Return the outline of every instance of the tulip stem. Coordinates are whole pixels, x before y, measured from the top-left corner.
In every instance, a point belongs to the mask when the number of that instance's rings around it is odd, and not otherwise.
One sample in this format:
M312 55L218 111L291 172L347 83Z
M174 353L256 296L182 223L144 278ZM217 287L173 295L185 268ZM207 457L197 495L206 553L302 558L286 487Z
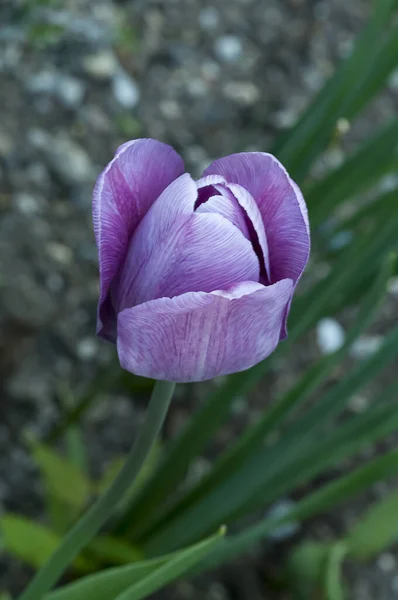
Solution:
M111 515L117 505L135 480L159 433L165 419L176 383L164 381L156 381L148 407L146 418L123 467L113 482L107 490L70 530L57 549L36 574L18 600L40 600L48 592L79 553L95 535Z

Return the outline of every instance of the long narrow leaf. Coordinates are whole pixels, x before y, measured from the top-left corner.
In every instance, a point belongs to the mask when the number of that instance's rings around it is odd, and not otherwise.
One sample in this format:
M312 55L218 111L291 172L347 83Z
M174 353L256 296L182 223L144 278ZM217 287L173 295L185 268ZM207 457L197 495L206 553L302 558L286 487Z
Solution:
M275 500L283 494L288 493L298 485L308 481L326 468L359 451L364 444L368 444L386 436L398 426L398 413L395 402L398 387L394 386L384 394L395 398L393 404L385 406L378 406L370 413L353 418L334 432L328 435L323 434L316 442L316 450L314 454L314 439L303 438L298 440L292 440L290 445L283 441L274 448L263 448L249 463L246 467L203 498L199 502L167 524L148 540L144 547L150 555L177 547L203 535L221 519L225 522L231 522L240 516L259 506L264 506Z
M268 518L254 525L238 535L227 538L221 548L208 559L206 565L213 568L218 564L244 552L263 539L282 524L303 521L326 511L346 501L372 486L376 482L386 479L398 473L398 450L394 450L381 457L378 457L358 468L353 472L334 481L307 496L299 502L289 515L279 518Z
M213 550L218 546L225 533L225 529L223 526L216 535L187 549L178 552L175 557L162 565L152 573L139 581L117 596L115 600L140 600L147 597L157 590L178 578L200 562Z
M136 539L145 538L165 522L171 519L177 514L182 512L235 472L239 470L249 456L254 454L261 445L266 435L275 429L280 422L289 414L300 406L310 393L317 389L325 380L333 368L342 360L357 337L370 325L378 311L387 289L387 283L392 273L394 264L394 257L388 257L378 277L360 309L355 323L347 333L344 346L333 354L322 357L310 370L306 372L288 392L257 420L257 422L246 430L236 444L226 450L209 473L191 490L171 506L166 508L156 520L149 526L141 523L134 533Z
M321 180L316 182L305 191L305 196L310 211L312 228L314 228L332 214L334 209L345 201L369 187L380 177L391 170L396 164L396 155L395 151L398 144L398 118L384 126L376 135L364 143L355 153L344 161L343 165L333 171Z
M357 39L353 53L337 70L334 76L324 87L315 100L306 111L296 126L276 146L276 153L287 166L294 177L300 180L306 175L312 162L326 146L332 135L336 121L346 113L354 116L354 108L360 96L364 97L363 90L365 85L368 92L367 101L381 88L384 81L380 80L377 61L380 60L380 54L383 43L382 31L396 4L395 0L377 0L372 14L366 27ZM378 85L370 85L369 80L377 79ZM363 108L361 102L358 107Z
M338 261L332 273L324 280L320 282L307 294L296 301L292 308L290 336L288 342L281 346L273 356L246 372L234 374L228 378L227 383L210 395L188 422L181 434L173 440L158 470L132 504L128 512L118 528L117 533L122 533L128 530L133 533L138 525L139 529L145 526L156 512L157 508L170 493L174 492L179 481L184 477L186 470L193 458L200 453L208 441L227 417L232 401L236 396L244 394L260 380L273 360L287 350L290 344L306 331L322 316L328 312L327 308L339 298L339 293L345 294L364 278L374 263L383 259L383 254L395 243L398 230L398 223L389 217L385 222L381 223L377 233L369 238L360 239L348 253Z

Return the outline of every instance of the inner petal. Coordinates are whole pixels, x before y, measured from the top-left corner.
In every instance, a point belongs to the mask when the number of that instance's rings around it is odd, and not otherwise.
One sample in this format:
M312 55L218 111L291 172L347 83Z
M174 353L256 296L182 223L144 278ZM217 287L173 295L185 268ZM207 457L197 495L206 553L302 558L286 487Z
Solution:
M195 212L219 213L234 224L251 243L260 263L260 281L266 285L270 282L271 275L268 245L263 221L258 207L254 199L246 189L239 185L229 183L219 176L209 176L198 180L198 198L195 204Z
M238 228L248 240L251 240L244 213L236 200L233 196L229 197L219 194L211 197L197 208L196 213L217 213L221 215Z
M153 226L145 216L131 241L127 259L120 275L119 294L115 299L118 311L156 298L177 296L186 292L225 290L242 281L259 281L260 267L258 259L249 240L244 237L240 230L220 214L196 213L176 220L173 228L167 237L158 236L158 243L153 243L153 251L148 253L144 242L148 232Z

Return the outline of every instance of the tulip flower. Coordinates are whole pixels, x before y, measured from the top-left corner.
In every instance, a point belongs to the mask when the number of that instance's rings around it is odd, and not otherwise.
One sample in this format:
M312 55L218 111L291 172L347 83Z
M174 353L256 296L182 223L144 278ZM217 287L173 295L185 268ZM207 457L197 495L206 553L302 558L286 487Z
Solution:
M256 152L234 154L213 162L196 182L184 170L183 159L169 146L153 139L138 139L123 144L98 178L93 195L93 221L99 255L100 287L97 334L116 344L122 368L136 374L156 379L180 382L199 381L247 369L267 357L286 335L286 321L295 287L307 263L310 244L309 227L306 207L302 194L279 161L271 154Z

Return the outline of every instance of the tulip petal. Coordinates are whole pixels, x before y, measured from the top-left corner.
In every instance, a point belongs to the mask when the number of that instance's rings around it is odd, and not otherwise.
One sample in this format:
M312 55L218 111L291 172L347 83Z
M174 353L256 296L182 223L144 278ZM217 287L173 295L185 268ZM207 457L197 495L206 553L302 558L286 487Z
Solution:
M247 369L270 355L279 342L283 317L293 289L292 281L287 279L270 286L263 286L259 283L249 282L240 283L229 290L210 293L198 292L189 292L175 298L159 298L122 311L118 316L118 336L117 345L120 362L123 368L136 374L156 379L184 382L199 381Z
M206 177L217 175L224 177L231 184L238 184L247 190L254 198L259 208L263 221L268 244L271 276L271 283L286 278L291 278L295 284L301 275L308 259L310 246L308 214L303 197L298 187L291 179L282 164L271 154L257 152L234 154L215 161L203 172Z
M216 195L211 197L205 202L201 204L196 211L196 213L217 213L224 217L239 229L248 240L250 237L247 225L245 221L244 214L241 209L235 198L229 198L223 195Z
M200 204L196 211L209 211L207 205L212 198L206 199L206 190L211 190L220 194L224 197L229 199L232 205L239 205L245 226L242 227L241 222L237 216L229 217L248 239L251 239L254 248L260 260L262 268L263 283L268 283L271 279L269 253L267 240L265 230L261 213L253 197L246 189L239 185L232 183L227 183L223 177L218 175L209 175L198 180L197 183ZM224 214L219 210L220 214ZM224 215L228 218L228 214Z
M109 299L109 288L126 254L130 237L137 226L150 207L166 187L185 171L181 157L169 146L158 141L150 139L139 139L125 143L117 149L115 156L98 178L93 195L93 219L95 235L99 254L100 278L100 299L99 303L97 331L104 338L114 340L116 318Z
M126 259L115 287L114 303L119 311L156 298L177 296L185 292L198 291L210 292L216 289L226 289L240 281L253 280L258 282L260 265L251 243L233 224L219 214L193 212L196 196L196 187L189 175L183 175L166 189L152 207L140 224L131 240Z

